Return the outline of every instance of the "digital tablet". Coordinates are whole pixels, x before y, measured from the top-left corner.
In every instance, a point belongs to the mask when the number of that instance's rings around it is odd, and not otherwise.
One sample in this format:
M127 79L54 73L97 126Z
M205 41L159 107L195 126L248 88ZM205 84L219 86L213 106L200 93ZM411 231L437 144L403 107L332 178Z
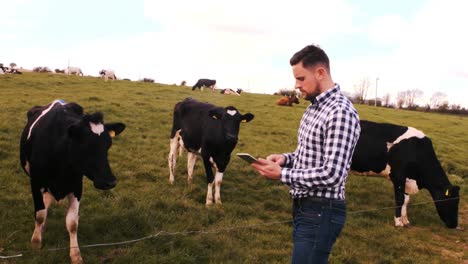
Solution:
M236 155L244 160L249 163L253 163L257 162L257 159L251 155L247 153L237 153Z

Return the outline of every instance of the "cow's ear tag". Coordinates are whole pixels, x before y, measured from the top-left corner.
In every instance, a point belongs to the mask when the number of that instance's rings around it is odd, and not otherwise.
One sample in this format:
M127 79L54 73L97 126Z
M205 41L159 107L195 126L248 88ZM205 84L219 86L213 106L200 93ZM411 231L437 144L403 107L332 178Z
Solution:
M216 120L218 119L216 115L213 115L212 118Z
M244 120L241 121L244 123L246 123L248 121L244 119Z
M449 189L447 189L445 193L445 196L449 196Z
M110 130L109 133L109 134L111 138L115 137L116 134L114 130Z

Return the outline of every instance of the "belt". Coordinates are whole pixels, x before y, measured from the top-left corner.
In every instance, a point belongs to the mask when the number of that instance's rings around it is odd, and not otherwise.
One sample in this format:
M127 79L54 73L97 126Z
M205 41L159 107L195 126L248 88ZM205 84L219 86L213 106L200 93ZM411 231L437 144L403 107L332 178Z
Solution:
M334 204L341 204L345 203L345 200L341 199L328 198L322 197L316 197L308 196L310 197L295 198L293 199L295 204L315 203L331 205Z

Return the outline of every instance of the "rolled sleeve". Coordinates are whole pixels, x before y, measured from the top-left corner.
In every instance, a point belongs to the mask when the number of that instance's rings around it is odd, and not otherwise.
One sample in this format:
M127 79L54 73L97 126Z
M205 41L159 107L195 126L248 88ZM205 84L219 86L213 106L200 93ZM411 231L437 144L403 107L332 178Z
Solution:
M286 153L282 154L285 158L285 163L284 161L283 167L290 168L292 168L293 164L294 156L295 158L295 153L293 152L291 153Z

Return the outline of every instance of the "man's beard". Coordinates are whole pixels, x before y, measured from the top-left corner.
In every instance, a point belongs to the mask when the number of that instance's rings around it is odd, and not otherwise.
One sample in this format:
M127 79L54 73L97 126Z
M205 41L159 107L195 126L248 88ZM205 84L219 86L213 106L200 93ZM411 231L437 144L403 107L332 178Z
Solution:
M316 100L315 99L317 95L315 94L306 94L304 97L304 99L312 102Z

